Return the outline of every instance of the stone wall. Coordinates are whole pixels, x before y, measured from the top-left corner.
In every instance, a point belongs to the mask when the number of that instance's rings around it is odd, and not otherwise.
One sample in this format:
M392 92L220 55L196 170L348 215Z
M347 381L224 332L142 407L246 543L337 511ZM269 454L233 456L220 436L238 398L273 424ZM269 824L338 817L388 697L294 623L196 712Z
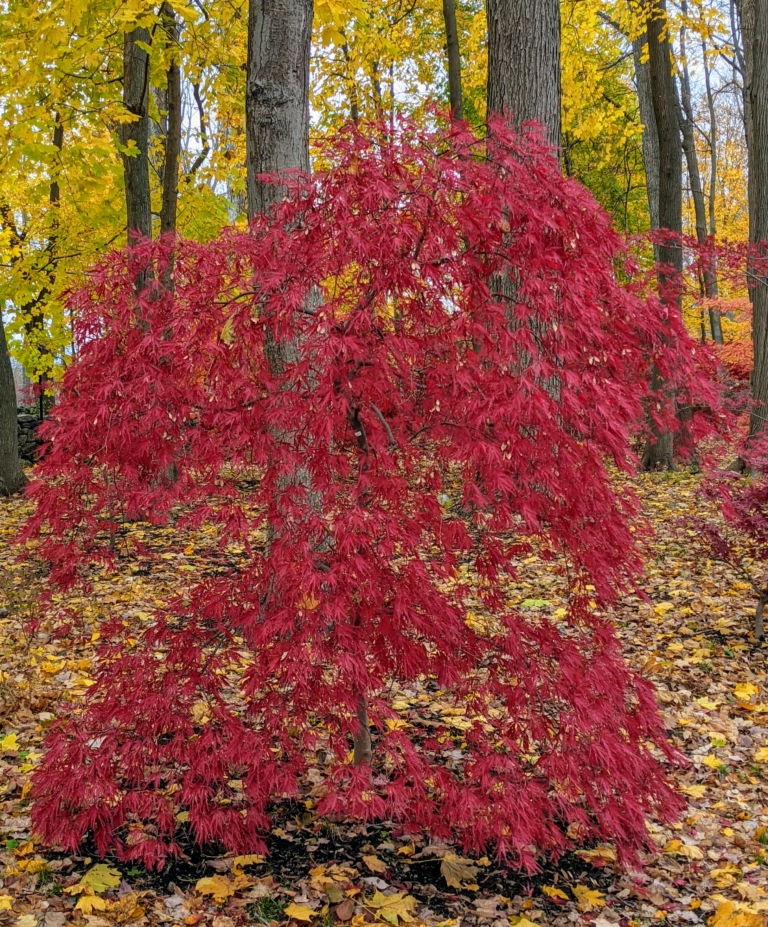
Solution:
M37 450L41 443L36 434L36 430L39 423L39 417L27 409L19 408L17 415L17 427L19 451L19 455L25 465L35 463L37 456Z

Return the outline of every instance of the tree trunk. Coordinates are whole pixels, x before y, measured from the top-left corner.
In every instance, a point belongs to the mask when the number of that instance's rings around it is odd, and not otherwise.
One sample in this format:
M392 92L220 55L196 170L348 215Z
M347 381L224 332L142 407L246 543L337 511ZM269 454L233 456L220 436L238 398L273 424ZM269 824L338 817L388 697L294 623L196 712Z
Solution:
M488 113L509 114L519 125L532 119L541 124L551 145L559 152L561 141L560 0L488 0L486 7L488 34Z
M659 227L678 236L682 233L682 163L677 94L673 75L671 50L666 31L666 0L654 0L648 14L649 70L654 113L659 143ZM682 251L679 240L661 244L658 250L659 262L673 266L673 274L659 273L659 289L664 300L680 307L680 279L682 271ZM648 442L643 459L645 469L672 469L674 464L673 453L673 434L662 430L651 420L651 437ZM655 368L652 373L652 388L656 390L664 389L658 372Z
M310 45L313 14L313 0L251 0L249 12L248 57L246 88L246 158L249 217L264 212L284 195L281 185L259 180L257 175L309 170L308 138L309 120L308 94Z
M309 66L314 0L250 0L246 89L246 157L249 219L265 212L285 194L282 184L261 180L260 175L309 170ZM354 762L358 765L370 762L371 753L366 694L355 690L352 694L355 707L354 734ZM286 365L295 359L301 349L301 338L298 330L295 338L288 341L267 343L267 360L274 374L280 373ZM316 505L309 472L301 468L286 478L281 488L288 489L292 485L303 485L307 490L308 505ZM295 440L295 434L287 430L276 432L277 441L288 446ZM307 306L316 305L317 293L307 295ZM276 530L283 530L271 526L268 532L267 549ZM327 537L316 541L319 552L328 542Z
M716 222L716 199L718 162L717 127L714 97L711 85L711 74L707 58L707 49L706 42L702 40L702 48L703 66L710 125L709 141L710 149L710 165L708 219L708 233L713 240L717 232ZM713 299L717 297L719 292L717 276L717 259L714 254L707 256L710 264L705 270L705 288L708 298ZM715 343L723 344L721 317L719 310L711 306L709 308L710 326Z
M680 81L681 93L679 100L678 119L682 136L682 147L685 155L692 198L694 205L696 239L702 247L701 264L701 279L703 295L711 300L718 296L717 280L705 248L708 236L706 208L695 143L695 130L690 81L686 49L686 32L684 24L680 29L681 67ZM711 305L708 310L712 336L715 343L723 344L719 313ZM683 16L687 15L687 1L683 0L682 7Z
M632 41L633 56L641 122L643 126L642 139L642 147L645 170L650 223L652 229L659 229L659 142L653 103L650 79L650 64L642 61L644 47L647 43L647 30Z
M745 90L747 109L749 172L750 227L750 240L764 260L768 257L768 210L768 0L740 0L739 7L746 65ZM768 414L768 274L756 272L753 264L753 347L754 367L752 377L753 408L750 419L750 436L763 431Z
M138 43L149 45L151 41L150 33L146 28L138 27L124 35L123 60L123 102L127 111L138 118L120 125L120 139L123 146L130 146L132 154L122 153L127 218L128 242L131 246L143 238L152 237L152 223L149 173L149 126L148 107L149 85L149 55Z
M12 367L7 345L1 306L0 308L0 496L8 496L19 491L24 487L26 480L23 473L18 453L17 401Z
M450 109L453 118L459 120L463 119L463 104L461 74L461 64L459 40L456 19L456 11L455 0L443 0L443 9L446 39L446 45L448 69Z
M160 233L176 232L177 224L177 210L179 167L181 148L182 122L181 73L177 49L180 32L174 10L168 3L164 3L161 12L168 43L172 48L173 56L167 72L167 123L165 137L165 152L163 172L162 202L160 220Z

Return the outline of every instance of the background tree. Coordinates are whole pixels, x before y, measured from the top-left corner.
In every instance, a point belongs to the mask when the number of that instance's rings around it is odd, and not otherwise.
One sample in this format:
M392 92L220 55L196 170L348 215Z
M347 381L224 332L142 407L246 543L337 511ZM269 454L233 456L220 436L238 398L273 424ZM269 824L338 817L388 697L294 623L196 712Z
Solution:
M674 79L665 0L656 0L650 4L647 23L651 90L659 145L659 226L662 231L673 233L666 241L662 238L658 250L659 261L672 269L671 273L664 271L659 272L659 284L663 296L671 305L679 310L681 297L682 253L679 237L682 233L682 158L677 93ZM652 416L650 424L652 435L647 444L642 463L646 469L673 468L674 439L671 430L659 426ZM664 384L655 367L652 377L653 389L660 390Z
M519 0L487 0L486 8L488 33L488 109L489 113L508 113L519 125L533 119L542 126L551 145L559 151L561 140L560 0L543 0L534 4Z

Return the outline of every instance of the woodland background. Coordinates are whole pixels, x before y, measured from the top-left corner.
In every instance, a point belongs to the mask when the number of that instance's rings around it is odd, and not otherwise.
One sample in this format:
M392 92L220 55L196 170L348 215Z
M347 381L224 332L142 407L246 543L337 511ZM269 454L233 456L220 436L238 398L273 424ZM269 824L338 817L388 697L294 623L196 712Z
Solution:
M210 923L764 926L768 912L767 683L762 612L768 601L768 0L21 0L0 3L0 922L20 926ZM562 357L544 295L526 325L501 325L511 339L533 333L511 368L535 396L537 425L526 420L487 447L528 449L542 467L506 489L507 457L493 466L443 432L417 443L438 406L315 403L339 360L321 337L326 314L346 351L348 317L375 300L358 289L387 264L354 197L367 178L376 188L404 174L436 185L425 215L415 210L413 276L393 285L399 299L418 289L432 207L504 254L510 216L532 222L531 253L515 252L533 280L548 280L547 247L579 267L566 294ZM535 750L523 750L510 710L521 673L501 671L499 621L520 632L530 679L545 680L520 711L539 723L539 747L553 736L559 704L573 706L584 726L570 757L595 747L570 793L556 772L521 821L535 837L521 846L494 805L517 808L494 775L502 742L535 770ZM321 251L350 227L348 264L333 277L349 303L314 305L301 275L303 216L266 173L315 172L330 203L328 229L309 223ZM314 678L329 701L237 727L246 715L234 684L280 643L295 693L304 683L301 656L321 637L327 662ZM221 306L253 295L241 267L265 267L312 321L289 337ZM328 681L338 670L354 679L373 652L396 575L408 601L402 607L427 644L410 652L409 628L392 647L414 658L390 677L379 667L351 687ZM360 524L403 498L424 518L397 544L419 546L431 530L434 573L382 556ZM455 178L463 171L484 195L496 187L468 155L477 138L506 139L501 175L520 172L496 212L488 200L487 227L456 204L472 198ZM460 808L437 804L437 757L476 802L484 837L430 839ZM350 625L349 651L327 643L360 604L355 588L332 611L331 576L369 575L368 598L380 604ZM575 309L601 307L584 339L614 353L584 360L567 340ZM425 773L406 789L384 742L417 742ZM483 559L483 503L493 508L505 491L524 515L498 507L502 541ZM20 429L28 447L34 414L51 449L26 475L17 456ZM597 382L602 423L573 445L583 414L568 411ZM476 328L469 365L475 378L506 364ZM253 386L288 423L224 407ZM435 140L459 165L445 200L428 148ZM563 666L576 654L580 681L567 687L541 656L554 641ZM400 319L381 292L375 335L396 344ZM118 410L122 377L129 441L98 425L102 409ZM514 303L527 286L494 266L493 295ZM319 515L348 513L357 534L326 539ZM383 820L365 809L376 788L409 813ZM594 783L608 779L610 798L565 821ZM460 781L474 749L491 771L478 788ZM454 293L478 283L451 251ZM185 323L211 324L197 363ZM332 441L315 438L302 447L297 435L320 420ZM292 257L287 270L258 250L264 241ZM210 457L197 456L201 422L212 423ZM633 291L626 257L648 275L646 290ZM513 143L497 117L530 127ZM192 414L175 414L186 386L196 398ZM420 465L441 471L424 493ZM516 561L502 582L493 559ZM264 749L255 770L243 743ZM442 649L459 640L455 671ZM341 469L315 483L327 458ZM568 761L562 742L541 752ZM385 476L368 484L369 457Z

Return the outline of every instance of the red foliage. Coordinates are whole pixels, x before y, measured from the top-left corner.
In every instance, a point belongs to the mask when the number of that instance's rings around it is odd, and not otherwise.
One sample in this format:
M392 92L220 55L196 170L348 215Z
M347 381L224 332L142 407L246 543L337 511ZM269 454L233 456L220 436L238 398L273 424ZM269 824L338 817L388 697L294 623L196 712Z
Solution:
M672 757L649 685L625 667L610 621L594 612L631 586L640 561L629 523L634 500L614 493L605 460L633 467L628 441L648 406L671 421L662 397L650 396L647 374L652 358L671 389L700 389L691 404L715 402L678 316L617 281L632 271L609 220L583 188L563 177L544 146L497 124L487 150L462 127L432 133L405 126L393 139L347 129L327 151L328 170L291 181L288 199L246 233L230 230L209 245L166 241L111 255L73 299L81 347L45 433L51 444L32 489L38 507L30 529L58 582L87 581L94 562L111 561L126 518L214 527L222 541L244 545L244 563L201 578L141 629L116 615L101 627L100 669L85 708L54 728L33 788L35 826L45 839L71 849L90 831L99 850L156 866L178 851L176 814L185 809L195 840L259 851L273 801L301 794L303 777L321 745L330 757L319 813L394 821L532 869L540 852L558 854L577 841L613 840L625 859L648 842L645 815L669 818L680 808L659 760ZM388 720L387 687L426 678L466 707L473 724L456 741L449 727L415 738ZM570 613L563 619L508 608L506 586L533 545L570 587ZM360 694L368 700L374 739L373 765L351 766L348 757ZM172 247L175 252L173 293L153 285L136 301L133 280L149 265L157 281ZM296 355L282 366L266 363L271 344L298 338ZM506 302L488 285L502 274L514 279L514 296ZM468 604L492 616L484 630L465 620ZM323 300L316 312L308 296L316 286ZM207 724L192 708L207 704Z

